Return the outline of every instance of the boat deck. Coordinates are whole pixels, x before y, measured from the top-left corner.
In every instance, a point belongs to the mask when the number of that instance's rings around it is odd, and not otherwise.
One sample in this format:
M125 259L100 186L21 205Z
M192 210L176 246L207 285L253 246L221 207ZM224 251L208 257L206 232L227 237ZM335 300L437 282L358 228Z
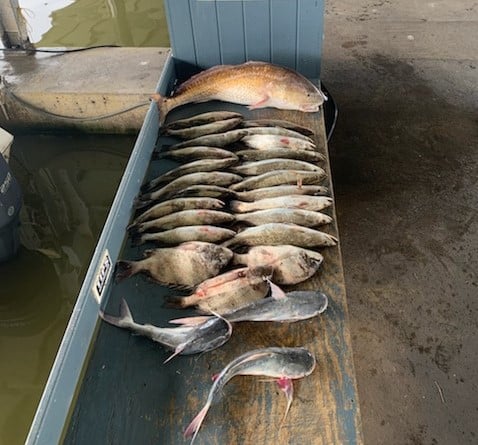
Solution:
M104 323L99 326L82 382L65 433L64 444L179 444L190 443L183 436L184 429L204 404L211 385L211 376L219 371L232 359L244 352L256 348L274 346L304 346L314 353L318 365L311 375L294 383L294 400L286 420L281 427L286 401L276 384L251 377L235 377L224 389L222 398L212 406L196 439L195 444L313 444L362 444L359 409L349 330L340 245L336 247L322 249L324 262L317 275L293 289L319 289L329 296L329 308L318 318L290 324L242 323L235 325L232 337L222 348L197 356L180 356L163 365L164 360L171 354L156 343ZM173 294L171 290L150 282L144 275L137 275L118 283L112 283L105 312L117 315L120 299L125 297L136 321L165 327L169 319L189 313L164 307L164 296ZM217 109L239 111L249 118L274 118L285 119L315 130L318 150L327 158L323 166L328 173L325 183L333 194L324 123L322 112L311 114L269 109L250 111L241 106L212 102L183 108L170 113L169 120ZM145 178L132 178L140 184L173 167L175 163L162 160L151 162ZM126 236L118 259L139 259L148 245L134 247ZM142 149L150 152L174 141L162 137ZM333 206L328 211L335 221L323 229L338 237L335 210ZM123 206L131 213L132 202L124 202Z

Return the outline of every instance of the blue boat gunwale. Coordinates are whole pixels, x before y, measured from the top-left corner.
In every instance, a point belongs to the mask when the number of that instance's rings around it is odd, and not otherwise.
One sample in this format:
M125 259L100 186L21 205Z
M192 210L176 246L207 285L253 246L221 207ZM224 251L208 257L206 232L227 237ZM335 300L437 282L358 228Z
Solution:
M111 266L116 263L125 239L124 235L133 210L129 204L125 207L125 203L131 203L138 193L154 149L159 127L159 114L156 104L152 102L148 110L142 127L136 141L93 255L48 378L26 440L25 445L52 444L61 442L76 395L81 383L81 377L87 365L87 359L100 322L99 309L107 300L108 289L113 273L113 267L110 267L107 274L101 282L104 290L98 299L98 293L94 290L106 253ZM155 91L163 95L167 93L175 76L174 59L170 52Z

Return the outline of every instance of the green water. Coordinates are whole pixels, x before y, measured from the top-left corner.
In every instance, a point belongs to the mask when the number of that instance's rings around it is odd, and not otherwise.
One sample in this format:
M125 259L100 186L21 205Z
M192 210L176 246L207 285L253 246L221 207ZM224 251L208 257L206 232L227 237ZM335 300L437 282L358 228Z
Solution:
M24 203L21 215L21 248L15 259L0 265L0 445L14 445L23 443L28 430L91 257L134 143L133 137L60 135L15 136L12 152L11 167L23 189Z
M19 0L22 11L22 15L27 25L30 39L37 47L84 47L96 45L113 44L124 46L169 46L169 40L164 10L164 4L162 0L72 0Z
M21 215L21 236L22 246L16 258L0 266L0 445L20 445L24 442L92 254L134 142L132 137L60 135L15 135L11 164L12 168L23 189L24 203ZM110 44L125 46L169 46L162 0L81 0L77 1L53 0L20 0L20 6L29 31L30 40L38 47L77 47Z

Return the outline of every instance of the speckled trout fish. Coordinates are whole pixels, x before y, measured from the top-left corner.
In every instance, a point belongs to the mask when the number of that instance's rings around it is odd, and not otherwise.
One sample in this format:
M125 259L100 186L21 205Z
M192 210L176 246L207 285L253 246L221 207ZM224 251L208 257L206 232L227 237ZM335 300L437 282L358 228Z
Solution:
M165 98L154 94L153 99L157 101L160 113L160 122L163 123L167 115L172 109L188 103L196 103L217 100L245 105L252 109L270 107L307 112L316 112L327 97L320 89L306 78L294 70L265 62L251 61L237 65L220 65L201 72L182 83L171 97Z

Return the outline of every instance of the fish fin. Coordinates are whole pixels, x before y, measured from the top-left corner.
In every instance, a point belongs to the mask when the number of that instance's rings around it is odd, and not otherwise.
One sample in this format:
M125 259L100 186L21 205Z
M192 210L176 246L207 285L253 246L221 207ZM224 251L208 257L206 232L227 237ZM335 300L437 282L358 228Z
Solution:
M133 318L131 312L127 303L125 299L123 298L122 297L120 304L120 316L122 319L126 321L133 322Z
M298 189L302 189L303 183L303 179L300 177L298 177L297 182L297 187Z
M177 284L173 283L163 282L153 279L151 280L155 282L155 283L160 284L174 290L186 291L190 291L194 289L196 287L184 284Z
M270 98L271 97L267 94L263 94L265 95L257 102L248 106L247 108L250 110L255 110L253 109L261 108L265 107Z
M135 263L133 261L121 260L116 262L116 269L115 280L117 283L137 273L138 271L134 266Z
M269 279L266 280L269 284L271 292L271 297L276 300L280 300L288 298L287 297L285 293L280 287L275 284Z
M138 246L144 244L144 242L140 233L130 233L130 237L132 246Z
M133 207L136 209L141 209L148 206L149 205L153 202L149 197L145 197L141 196L134 199L133 203Z
M134 321L131 312L126 302L123 297L120 303L120 316L118 317L107 314L105 314L103 310L99 310L99 314L102 319L108 323L118 327L124 327L133 323Z
M168 296L170 297L166 297L163 306L169 308L183 308L188 306L189 305L185 304L184 297L178 297Z
M185 430L184 433L184 437L193 437L190 444L192 445L202 424L210 406L208 402L205 405L194 418Z
M150 99L155 102L156 102L158 108L159 114L159 121L161 127L164 124L166 116L169 111L169 107L167 104L167 99L158 93L155 93L150 96Z
M228 330L229 338L232 334L232 323L220 314L212 310L210 310L210 313L214 315L216 317L223 320L227 325L228 326Z
M281 391L283 391L286 396L287 400L287 404L284 416L281 422L281 426L282 426L286 418L293 400L293 383L291 379L289 378L283 377L279 379L278 378L277 383Z
M178 345L175 349L174 353L163 362L163 364L167 363L168 362L178 355L184 350L187 345L187 342L186 342Z
M195 326L203 323L209 320L213 316L190 316L192 317L187 317L174 319L170 320L169 321L170 324L174 324L186 326Z

